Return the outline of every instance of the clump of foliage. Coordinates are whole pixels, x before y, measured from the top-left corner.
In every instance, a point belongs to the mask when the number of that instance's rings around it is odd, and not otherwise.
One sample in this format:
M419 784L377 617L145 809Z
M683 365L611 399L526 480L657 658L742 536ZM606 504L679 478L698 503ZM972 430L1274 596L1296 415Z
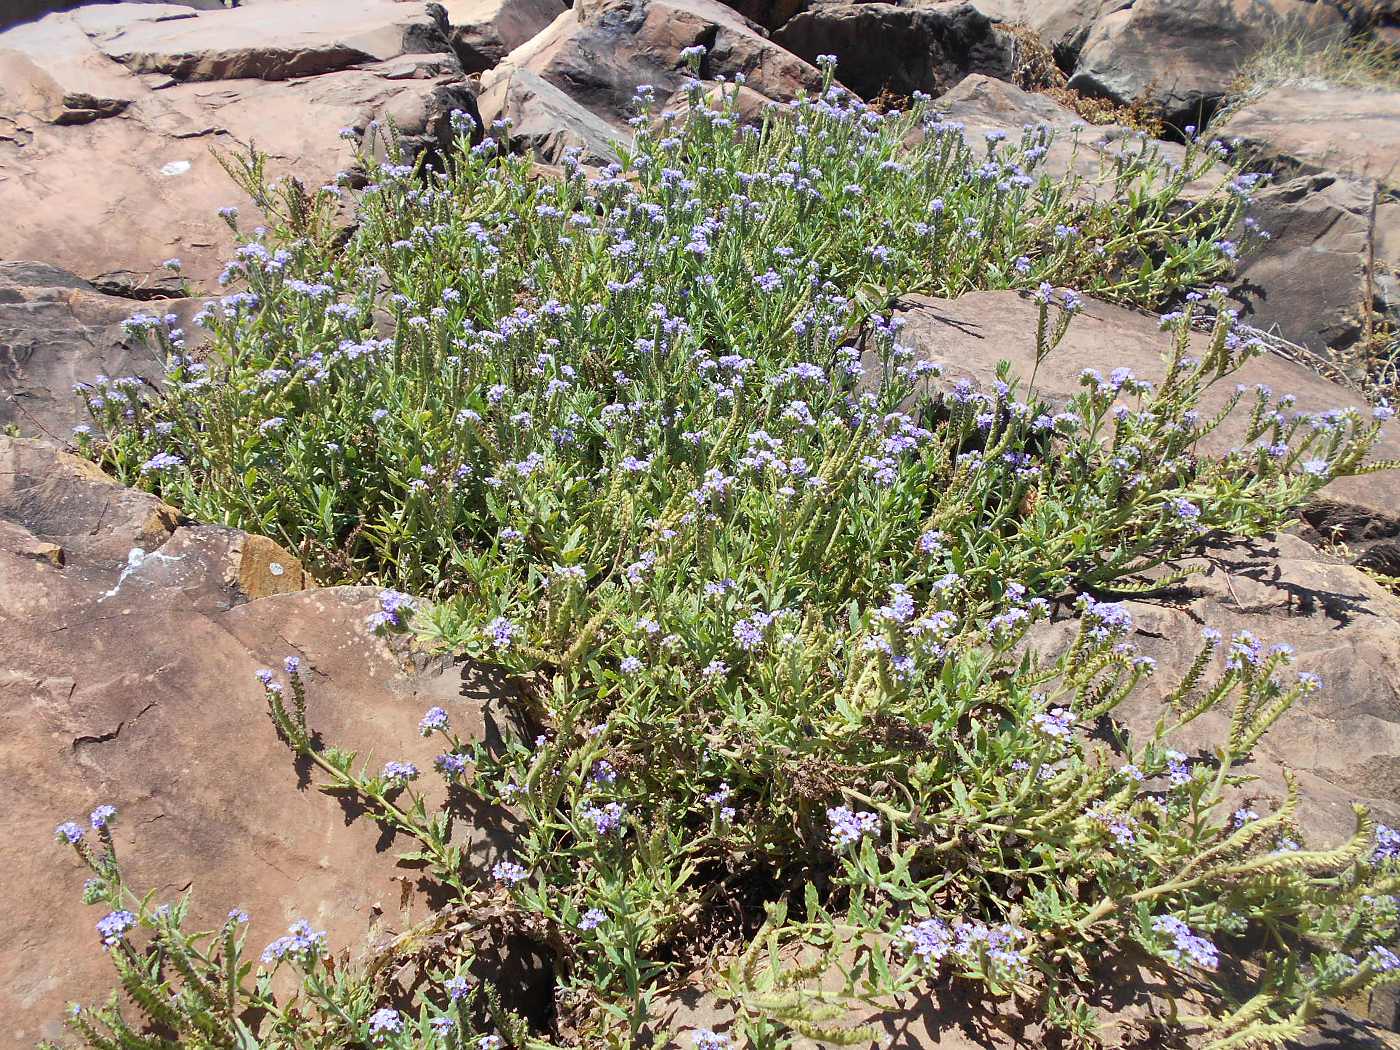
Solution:
M1187 1021L1227 1047L1275 1043L1299 1031L1324 1000L1393 978L1400 838L1358 812L1356 835L1336 848L1308 848L1295 827L1296 788L1265 816L1229 802L1259 736L1318 681L1251 636L1204 635L1200 658L1167 694L1157 732L1130 741L1112 714L1155 668L1130 642L1131 613L1112 597L1171 581L1154 571L1209 534L1268 532L1329 479L1386 467L1364 462L1382 421L1350 410L1307 416L1267 390L1236 389L1221 413L1202 415L1201 397L1257 350L1220 307L1203 352L1191 351L1199 294L1161 320L1172 346L1160 380L1085 372L1081 394L1055 409L1006 368L984 389L948 382L901 343L892 303L904 291L1028 286L1040 302L1036 360L1055 352L1081 302L1048 282L1150 303L1224 272L1242 186L1185 203L1181 193L1216 156L1196 143L1176 173L1143 154L1114 161L1121 200L1104 204L1035 173L1043 135L972 148L925 106L881 116L834 89L742 126L733 97L711 108L697 85L688 117L652 113L642 90L636 152L606 171L541 182L492 140L467 144L425 182L392 154L359 197L359 227L336 248L326 192L283 196L285 239L250 241L230 274L248 285L206 313L212 349L196 362L159 321L140 324L173 351L165 394L114 381L86 392L97 424L84 446L122 478L149 485L196 515L270 533L298 547L327 574L381 580L434 600L385 589L377 629L407 631L512 673L540 730L493 750L455 733L451 711L430 709L419 727L443 747L430 772L399 758L373 770L308 726L301 667L261 674L276 731L338 791L355 793L448 891L454 916L504 907L553 951L559 1006L548 1030L533 1030L485 991L467 1008L469 949L446 946L399 998L351 967L327 972L316 931L299 926L267 948L264 963L300 968L294 1006L243 961L240 916L201 939L123 885L108 839L61 827L97 875L87 895L112 909L98 926L147 1028L123 1020L118 1005L74 1021L92 1045L481 1047L665 1045L665 994L717 940L741 947L717 988L735 1014L728 1032L695 1031L696 1046L786 1046L797 1034L845 1044L872 1038L859 1016L906 993L955 990L1015 1000L1077 1040L1094 1038L1094 974L1125 958L1214 986L1217 1008ZM510 808L514 851L478 871L454 834L481 800ZM1172 732L1215 708L1231 712L1230 733L1212 756L1173 750ZM1027 638L1057 611L1079 618L1056 657ZM1213 458L1197 447L1232 414L1246 419L1237 449ZM427 775L452 786L441 808L419 791Z
M164 394L101 383L85 392L99 428L88 448L124 482L148 485L195 516L260 532L296 548L323 577L378 580L417 593L450 593L475 582L474 559L529 523L507 519L512 490L541 488L553 462L568 463L580 487L552 490L555 507L534 509L561 537L522 540L536 557L570 562L562 535L590 533L595 472L636 438L668 434L632 482L676 469L677 442L695 450L682 458L699 467L716 435L694 446L667 416L701 390L747 422L744 391L789 364L808 359L844 375L868 318L904 294L1059 284L1131 303L1153 304L1226 272L1244 187L1225 179L1214 193L1188 198L1186 188L1210 171L1218 151L1200 144L1172 171L1142 142L1108 160L1097 201L1038 172L1048 135L1041 129L971 147L927 105L883 117L849 101L808 101L769 113L761 130L698 104L693 117L641 129L634 157L592 179L576 165L558 182L530 179L528 162L483 142L421 185L411 166L389 163L359 200L359 227L342 248L331 220L338 189L266 201L284 215L289 238L277 245L251 239L228 270L247 285L203 313L212 342L195 361L174 340ZM153 338L170 341L158 318L136 319ZM612 522L620 540L640 523Z

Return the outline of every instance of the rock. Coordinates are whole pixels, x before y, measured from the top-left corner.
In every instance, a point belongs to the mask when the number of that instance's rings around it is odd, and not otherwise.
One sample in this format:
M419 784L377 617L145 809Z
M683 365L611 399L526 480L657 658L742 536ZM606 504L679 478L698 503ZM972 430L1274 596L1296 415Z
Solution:
M1071 70L1096 21L1105 15L1129 7L1133 0L972 0L978 9L994 21L1012 24L1023 24L1035 31L1045 45L1050 48L1058 64L1063 68Z
M1369 309L1376 320L1400 321L1400 298L1371 277L1372 269L1391 270L1400 258L1400 244L1383 243L1377 233L1386 227L1376 221L1377 189L1369 180L1342 179L1331 175L1302 176L1258 191L1249 212L1269 235L1269 240L1255 241L1241 252L1235 290L1244 320L1257 327L1274 331L1322 356L1351 349L1363 333L1363 314Z
M1111 12L1098 20L1085 43L1069 88L1124 104L1145 98L1167 123L1176 127L1203 126L1226 94L1243 60L1282 33L1315 32L1321 37L1339 37L1345 30L1345 21L1333 6L1308 0L1136 0L1129 7Z
M114 285L149 289L164 259L179 257L194 288L211 289L236 240L216 211L229 204L243 209L245 228L259 222L252 205L219 164L216 154L245 154L250 144L268 155L269 178L293 173L313 192L355 162L356 146L335 136L340 127L363 131L372 121L393 119L410 147L437 150L452 134L448 117L452 108L474 112L473 93L457 71L438 23L411 4L382 0L350 5L334 0L270 0L250 7L204 12L181 6L121 3L86 7L0 32L0 71L6 86L0 101L0 215L0 258L39 258L83 276L117 275Z
M180 81L207 81L245 79L283 80L341 70L358 63L384 61L406 54L448 50L438 23L427 15L426 8L390 0L286 0L201 14L157 4L167 12L157 17L133 18L121 6L81 9L73 15L103 55L137 73L161 73Z
M33 262L0 262L0 427L14 425L22 434L45 437L59 444L69 440L73 426L88 420L85 408L73 391L74 384L90 381L97 373L113 376L135 375L154 382L162 376L164 360L125 335L120 323L138 312L176 313L194 346L200 333L190 322L200 303L192 299L165 300L151 307L99 293L91 284L57 268Z
M774 41L810 62L823 54L836 55L838 79L864 98L873 98L885 90L901 96L918 91L935 94L945 91L973 72L1009 79L1014 65L1014 40L993 27L991 20L970 3L959 0L906 4L816 0L774 32Z
M447 39L464 72L469 73L483 72L497 65L511 50L522 45L549 26L568 7L562 0L447 0L442 4L448 22Z
M492 739L505 717L499 688L481 688L471 668L440 661L408 663L364 626L378 599L370 588L290 589L306 580L296 559L269 541L226 528L182 525L156 498L105 481L91 466L31 442L0 439L0 627L6 639L6 662L0 677L0 776L12 795L0 824L12 857L7 872L26 905L11 910L0 952L0 983L9 990L11 1037L18 1046L57 1036L66 1001L104 999L113 977L91 927L99 914L77 903L84 875L71 853L54 845L53 826L107 802L119 807L116 843L133 886L155 888L158 901L173 901L189 885L193 895L192 927L206 929L236 905L253 915L248 951L254 955L299 916L328 931L331 947L357 952L428 914L417 871L396 864L396 854L410 847L315 787L273 730L254 671L298 654L308 669L310 720L329 742L359 748L364 761L409 760L429 770L434 750L415 730L424 709L442 705L461 734ZM475 863L491 863L508 844L501 815L482 813L459 829ZM251 578L283 590L255 600L243 589ZM55 546L64 552L61 566L45 553Z
M1039 307L1014 291L971 292L952 300L911 296L896 313L906 324L899 340L925 359L945 365L944 384L966 377L979 386L990 387L999 360L1009 360L1013 374L1027 380L1034 367L1034 339ZM1042 362L1036 373L1036 394L1054 403L1063 403L1080 390L1078 376L1083 368L1129 367L1145 380L1160 381L1171 339L1148 314L1091 300L1070 326L1062 343ZM1360 477L1340 478L1325 487L1316 503L1304 512L1310 524L1325 535L1335 527L1341 538L1366 532L1368 540L1400 535L1400 472L1390 471ZM1201 406L1204 415L1216 411L1227 401L1235 383L1269 385L1276 395L1295 394L1298 411L1312 412L1350 406L1370 412L1362 397L1324 379L1311 369L1275 354L1264 354L1246 363L1230 380L1207 390ZM1242 410L1201 441L1201 451L1216 455L1240 443L1249 412ZM1372 456L1373 460L1400 458L1400 429L1393 424L1383 429ZM1190 337L1197 353L1205 352L1209 335L1200 332Z
M560 16L544 32L511 53L497 72L503 76L512 68L527 69L555 86L588 110L621 131L633 114L632 101L637 85L650 83L661 100L677 90L690 74L681 53L686 47L705 46L700 75L706 79L743 74L749 87L769 98L786 100L803 90L812 90L820 85L820 71L767 39L761 28L715 0L581 0Z
M630 141L630 137L584 107L549 81L528 69L505 64L483 75L478 103L482 120L489 129L496 120L510 120L509 136L514 145L531 151L540 162L554 164L571 148L579 151L578 159L584 164L601 165L617 160L617 147Z
M1216 131L1220 138L1238 141L1256 166L1286 178L1299 174L1343 175L1376 180L1389 193L1400 191L1400 91L1372 91L1315 84L1276 87L1234 109Z
M1043 93L1027 92L1005 81L974 73L937 99L935 105L947 120L964 124L963 136L977 151L982 149L988 131L1001 131L1016 141L1025 125L1047 127L1054 135L1047 152L1036 171L1059 179L1071 174L1083 180L1077 191L1081 200L1112 199L1115 192L1114 174L1118 156L1135 156L1145 150L1154 153L1169 166L1181 165L1186 155L1184 145L1152 139L1140 132L1122 125L1090 125L1077 113ZM1210 193L1228 172L1217 165L1212 174L1184 188L1186 198L1202 197Z
M114 0L8 0L6 6L0 10L0 30L24 22L40 18L49 13L66 10L80 6L84 3L99 3L114 2ZM224 6L223 0L171 0L184 6L205 10L214 10ZM128 0L134 3L160 2L158 0Z
M1298 820L1310 839L1332 846L1354 831L1351 802L1361 801L1384 823L1400 818L1400 600L1359 570L1323 554L1298 537L1283 534L1269 541L1244 541L1183 560L1173 567L1199 570L1167 596L1126 603L1137 625L1133 643L1158 662L1158 669L1114 714L1135 734L1148 734L1164 712L1161 702L1181 680L1200 650L1202 625L1230 634L1248 630L1267 645L1284 641L1297 651L1296 669L1320 674L1324 688L1299 700L1267 733L1245 771L1261 779L1243 790L1247 796L1280 798L1284 787L1279 768L1286 767L1299 775L1303 796ZM1214 711L1186 726L1176 738L1179 750L1208 756L1229 731L1229 711ZM1034 648L1053 655L1072 639L1078 620L1068 618L1033 631ZM1223 671L1223 650L1215 670Z

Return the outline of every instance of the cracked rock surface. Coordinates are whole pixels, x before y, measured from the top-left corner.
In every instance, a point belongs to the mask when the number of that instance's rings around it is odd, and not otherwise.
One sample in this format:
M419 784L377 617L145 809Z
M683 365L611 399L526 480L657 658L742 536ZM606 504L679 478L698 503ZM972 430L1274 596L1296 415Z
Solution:
M271 542L233 529L186 525L154 497L114 485L91 466L34 442L0 438L0 634L6 641L0 674L0 774L13 799L0 819L13 888L25 905L11 910L0 945L0 987L6 988L12 1046L59 1036L66 1001L103 999L110 984L110 963L93 947L92 915L77 902L85 872L54 842L53 825L110 800L121 808L115 840L135 885L156 887L159 900L172 901L187 887L193 889L194 927L216 925L234 904L252 914L250 945L255 952L302 916L354 951L384 938L427 913L412 870L396 866L397 852L373 825L316 790L273 731L254 672L297 654L310 669L310 719L332 741L361 749L366 761L410 760L427 769L433 748L414 731L423 709L443 705L466 735L491 735L497 692L471 684L470 668L443 663L409 665L363 625L378 603L370 587L311 588L298 560ZM460 832L483 862L496 856L502 818L486 814Z

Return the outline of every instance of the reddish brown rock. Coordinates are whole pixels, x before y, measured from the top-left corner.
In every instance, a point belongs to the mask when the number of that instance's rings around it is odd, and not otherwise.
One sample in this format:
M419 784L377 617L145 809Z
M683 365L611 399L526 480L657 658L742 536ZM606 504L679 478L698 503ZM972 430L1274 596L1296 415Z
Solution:
M447 38L465 73L482 72L495 66L513 49L524 44L544 29L568 7L562 0L446 0L442 3L448 23Z
M775 41L809 62L824 54L836 55L838 80L866 99L887 91L906 96L918 91L934 94L944 92L973 72L1009 79L1014 63L1014 42L1010 35L995 28L989 18L965 0L903 4L838 0L816 0L782 25L774 34Z
M1334 6L1309 0L1137 0L1128 7L1099 18L1085 44L1069 86L1086 94L1106 97L1124 105L1144 98L1173 127L1203 126L1228 91L1242 62L1283 33L1315 32L1322 39L1335 39L1346 31L1344 19Z
M681 51L698 45L706 48L699 75L706 79L743 74L750 88L772 99L786 100L821 83L818 70L768 39L761 28L715 0L581 0L536 37L511 53L497 73L502 76L514 66L536 74L621 131L633 112L631 101L639 84L651 84L658 98L665 99L690 75Z
M232 10L200 11L177 5L117 3L84 7L0 32L0 214L0 257L41 259L88 278L111 274L114 289L146 286L168 258L179 258L194 286L210 292L235 239L216 212L228 204L243 209L245 226L257 225L252 205L219 165L216 154L240 154L252 144L268 155L269 177L293 173L314 191L355 162L356 144L336 137L344 126L363 132L371 121L393 119L412 148L436 148L449 134L449 111L476 108L437 21L413 5L384 0L345 5L336 0L277 0Z
M92 928L99 914L78 902L84 874L71 852L54 844L53 826L109 802L120 809L115 841L133 884L169 901L191 888L194 926L215 924L234 905L253 914L249 948L256 953L299 916L328 931L332 948L358 951L427 914L418 870L398 866L395 855L409 847L318 791L273 730L254 671L296 654L308 669L310 720L328 741L360 749L363 761L409 760L430 770L434 749L415 730L425 708L442 705L464 736L486 736L506 713L451 663L410 664L367 630L364 619L378 607L373 589L344 587L291 591L251 601L245 592L250 558L266 581L302 581L297 561L268 542L227 528L182 526L153 498L104 482L59 454L31 443L0 439L0 629L6 640L0 683L0 777L12 793L0 827L13 859L7 870L26 906L10 910L0 942L0 984L7 992L15 1046L58 1035L65 1002L105 998L112 976ZM484 814L476 826L459 829L482 864L510 845L499 821ZM61 548L62 564L36 553L36 546Z
M1255 164L1286 178L1298 174L1331 174L1374 180L1389 191L1400 190L1400 91L1372 91L1317 83L1276 87L1234 109L1215 131L1221 138L1236 141Z
M70 439L73 426L86 421L86 410L72 389L75 384L89 381L96 375L123 376L134 375L153 382L161 377L164 361L123 332L121 322L139 312L177 315L194 347L201 332L190 323L200 301L185 298L143 303L101 294L91 284L54 267L28 262L0 262L0 426L13 425L26 436L41 436L61 444Z
M912 296L897 314L906 324L900 339L923 358L945 365L945 384L966 376L979 385L991 385L998 361L1009 360L1013 373L1025 380L1034 368L1034 335L1039 306L1014 291L973 292L951 300ZM1171 341L1151 315L1091 300L1069 328L1065 338L1036 371L1036 395L1061 404L1080 390L1079 373L1087 367L1106 371L1120 366L1132 369L1142 378L1159 381ZM1391 471L1361 477L1337 479L1322 491L1323 498L1305 512L1313 527L1326 532L1335 525L1358 539L1377 540L1400 536L1400 472ZM1318 411L1349 406L1370 412L1362 397L1321 377L1315 371L1275 354L1264 354L1246 363L1229 381L1208 389L1201 409L1208 414L1222 407L1236 383L1269 385L1276 395L1295 393L1299 411ZM1217 453L1239 444L1247 413L1239 413L1209 435L1202 443L1202 452ZM1373 454L1376 459L1400 458L1400 429L1392 423L1383 432ZM1200 333L1191 337L1199 353L1204 351L1208 336Z

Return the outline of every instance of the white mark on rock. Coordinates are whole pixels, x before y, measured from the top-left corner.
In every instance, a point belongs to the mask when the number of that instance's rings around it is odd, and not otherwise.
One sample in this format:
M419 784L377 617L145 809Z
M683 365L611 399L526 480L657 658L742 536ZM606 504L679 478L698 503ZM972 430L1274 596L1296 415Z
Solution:
M166 164L160 169L160 173L165 176L170 177L182 175L188 172L192 167L191 162L184 160L176 160Z
M122 585L127 578L138 570L149 560L177 561L182 560L183 556L172 556L159 553L147 553L143 548L135 547L129 551L126 565L123 569L114 587L98 598L99 603L109 598L116 596Z
M275 577L279 577L285 574L285 570L282 564L277 562L270 562L268 568L269 573Z

